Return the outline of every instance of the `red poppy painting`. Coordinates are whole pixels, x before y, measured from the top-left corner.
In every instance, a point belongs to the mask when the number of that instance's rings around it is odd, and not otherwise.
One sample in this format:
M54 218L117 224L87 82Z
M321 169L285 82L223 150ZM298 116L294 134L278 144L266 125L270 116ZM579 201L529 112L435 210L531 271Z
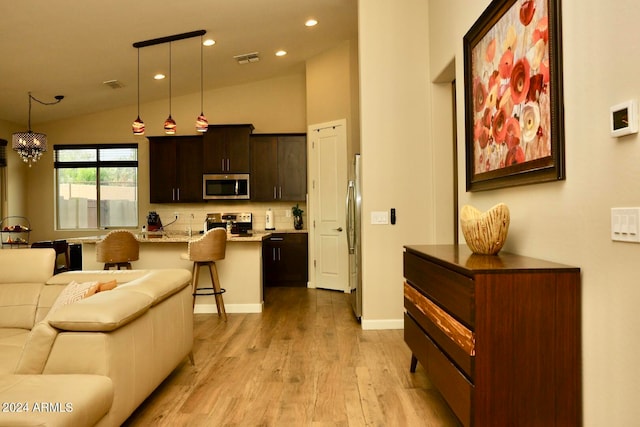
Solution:
M564 134L563 130L560 22L560 0L494 0L464 37L467 187L468 191L483 190L564 179Z

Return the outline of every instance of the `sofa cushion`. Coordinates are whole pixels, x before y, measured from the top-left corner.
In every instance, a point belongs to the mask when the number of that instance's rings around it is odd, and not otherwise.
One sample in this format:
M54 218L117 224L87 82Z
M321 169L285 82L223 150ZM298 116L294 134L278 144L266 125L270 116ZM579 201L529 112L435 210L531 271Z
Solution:
M42 321L35 325L33 329L29 332L21 352L15 371L16 374L40 374L42 373L54 342L56 338L58 331L54 328L46 321Z
M0 256L0 270L2 274L0 277L0 283L45 283L53 274L55 263L55 251L50 248L27 248L18 250L10 250L2 251L2 256Z
M20 283L14 282L0 283L0 328L18 328L31 329L35 322L36 311L38 304L40 292L44 282L37 283L29 282ZM2 275L6 274L3 270Z
M46 318L53 327L67 331L99 331L106 332L114 330L134 320L148 310L152 302L152 298L144 294L132 292L127 294L125 298L118 292L113 291L109 292L101 292L88 298L66 305L51 313Z
M57 299L59 295L66 287L66 283L63 285L47 285L43 286L41 290L37 308L36 313L34 324L36 324L44 319L48 313L51 307Z
M57 335L58 330L49 324L48 319L56 311L61 307L92 296L99 292L113 289L116 285L115 280L106 283L94 282L88 282L80 283L73 281L65 287L51 307L45 320L41 321L34 326L29 333L25 343L19 360L16 367L15 373L20 374L41 374L46 364L50 352Z
M184 269L166 269L162 270L156 270L148 272L145 276L127 283L118 286L115 291L118 292L135 292L147 295L153 299L152 305L155 305L181 290L190 284L191 276L191 272Z
M6 374L13 373L21 353L30 331L26 329L16 328L0 328L0 374Z
M0 412L0 425L5 426L91 426L97 424L110 409L113 401L113 382L109 377L96 375L82 375L67 374L63 375L0 375L0 402L14 403L13 408L7 408L7 412ZM28 411L17 412L18 408L24 408L28 404Z
M147 274L150 270L89 270L87 271L70 271L61 273L49 278L46 282L47 285L66 285L72 281L83 282L97 281L102 282L106 282L112 280L116 280L118 284L128 282L139 278Z

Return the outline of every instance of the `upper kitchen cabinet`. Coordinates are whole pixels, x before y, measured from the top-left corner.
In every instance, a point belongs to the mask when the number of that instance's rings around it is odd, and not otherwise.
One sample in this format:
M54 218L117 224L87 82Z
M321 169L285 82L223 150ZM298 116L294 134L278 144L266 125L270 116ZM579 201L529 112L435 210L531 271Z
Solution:
M149 137L150 200L151 203L202 202L202 177L203 171L202 167L203 147L201 135L188 136L169 136Z
M251 136L251 201L306 201L306 134L261 134Z
M254 128L252 124L240 124L236 125L210 125L207 132L203 136L203 173L249 173L250 169L250 136Z

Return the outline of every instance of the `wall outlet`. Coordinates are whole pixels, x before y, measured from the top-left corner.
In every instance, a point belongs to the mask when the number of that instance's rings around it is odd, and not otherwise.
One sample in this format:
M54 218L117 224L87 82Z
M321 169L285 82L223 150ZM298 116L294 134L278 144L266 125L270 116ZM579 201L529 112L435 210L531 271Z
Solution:
M175 220L179 219L179 214L178 212L174 212L174 218Z

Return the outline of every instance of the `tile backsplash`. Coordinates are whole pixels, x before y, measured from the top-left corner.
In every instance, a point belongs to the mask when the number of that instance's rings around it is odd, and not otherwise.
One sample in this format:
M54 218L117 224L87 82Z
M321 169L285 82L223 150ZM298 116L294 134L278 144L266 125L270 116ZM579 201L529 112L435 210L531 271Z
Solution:
M187 232L190 228L194 234L203 230L205 220L208 213L223 212L252 212L253 230L264 230L266 223L266 212L269 208L273 211L276 231L294 230L291 208L297 204L303 211L303 228L307 229L307 218L306 203L287 202L260 203L256 202L211 202L200 204L159 204L150 206L149 210L158 213L166 232ZM146 224L146 216L148 212L143 212L140 221L141 226ZM175 214L179 216L174 223Z

